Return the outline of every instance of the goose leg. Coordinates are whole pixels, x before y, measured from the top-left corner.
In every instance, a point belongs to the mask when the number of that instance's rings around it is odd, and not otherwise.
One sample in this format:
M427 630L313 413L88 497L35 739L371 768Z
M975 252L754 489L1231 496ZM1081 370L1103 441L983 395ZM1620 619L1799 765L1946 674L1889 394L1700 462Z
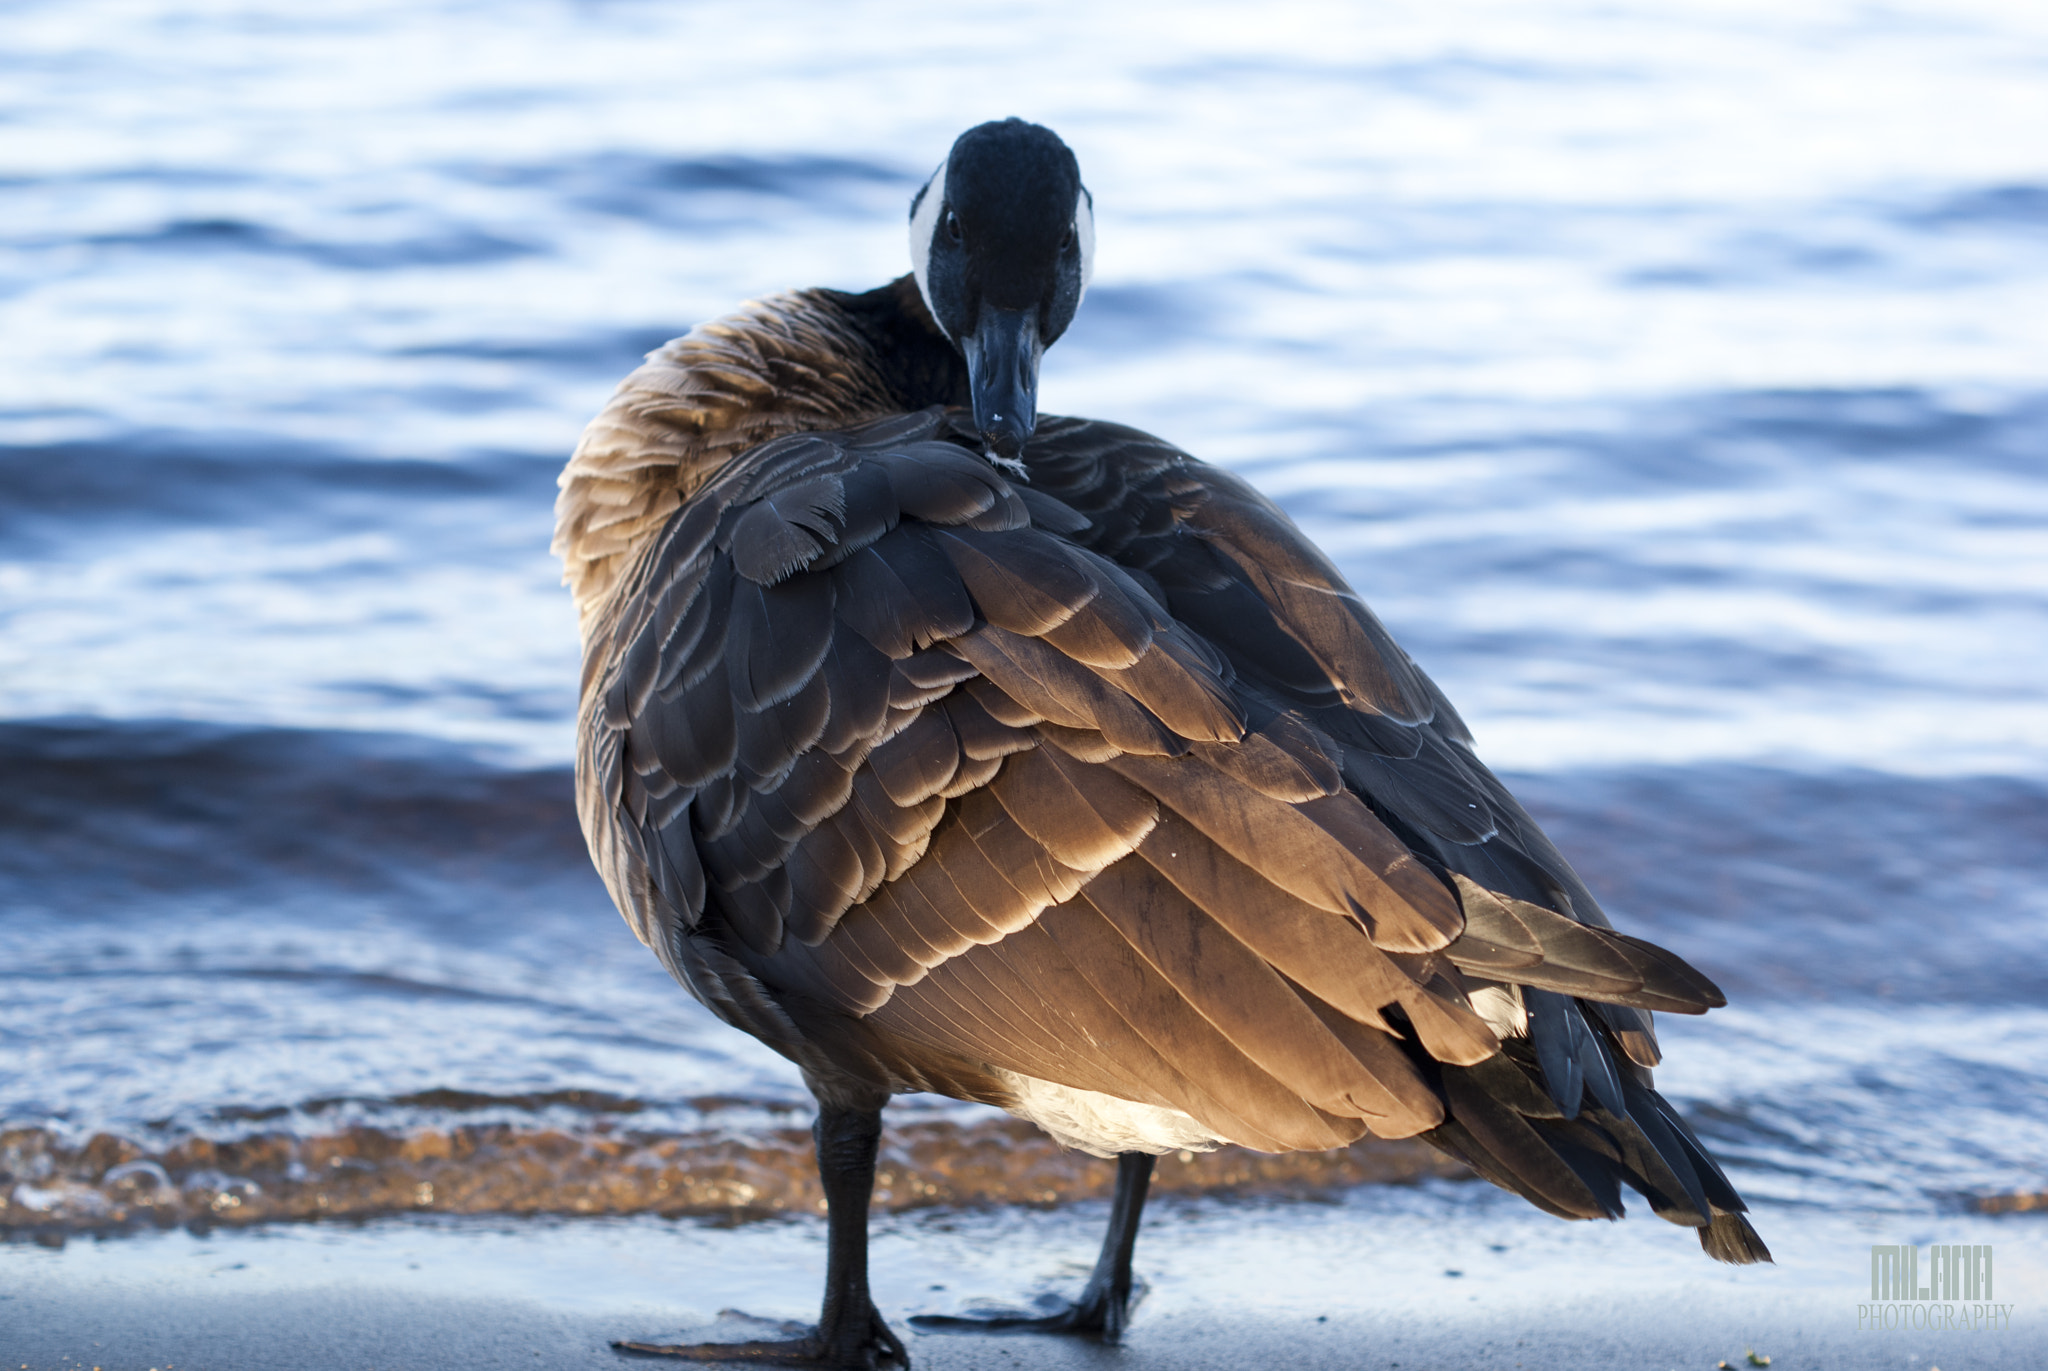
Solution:
M1091 1335L1111 1343L1119 1341L1128 1319L1133 1289L1132 1258L1155 1159L1147 1153L1127 1152L1118 1157L1118 1177L1108 1228L1094 1271L1077 1302L1062 1311L1042 1318L1013 1315L969 1316L914 1315L910 1322L922 1328L953 1331L1028 1332L1055 1332Z
M909 1368L906 1350L875 1309L868 1284L867 1224L881 1123L879 1111L821 1108L814 1129L820 1175L828 1206L828 1253L825 1296L818 1326L806 1337L791 1340L668 1345L623 1341L611 1344L620 1351L672 1357L701 1362L742 1362L824 1368L828 1371L870 1371L889 1366Z

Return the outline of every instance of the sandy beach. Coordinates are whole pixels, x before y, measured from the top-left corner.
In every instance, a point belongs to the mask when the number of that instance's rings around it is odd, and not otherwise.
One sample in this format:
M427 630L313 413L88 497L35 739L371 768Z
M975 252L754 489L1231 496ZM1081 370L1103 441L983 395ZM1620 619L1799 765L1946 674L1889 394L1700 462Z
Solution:
M1776 1207L1757 1216L1779 1259L1775 1267L1721 1268L1704 1261L1687 1233L1645 1217L1614 1225L1556 1224L1474 1183L1431 1182L1417 1187L1361 1187L1327 1203L1167 1199L1147 1219L1138 1264L1150 1287L1123 1347L1045 1338L917 1334L906 1315L1011 1303L1079 1284L1104 1208L1093 1201L1055 1210L929 1211L882 1220L875 1249L877 1296L922 1368L1390 1368L1749 1368L1751 1351L1777 1369L2034 1368L2048 1363L2041 1311L2048 1291L2048 1230L2030 1215L1885 1222ZM762 1335L769 1320L804 1318L815 1295L823 1255L818 1224L806 1219L730 1225L645 1218L512 1222L429 1218L162 1234L0 1249L0 1342L10 1371L267 1371L296 1367L383 1371L411 1368L613 1368L634 1365L609 1349L608 1339ZM1868 1245L1888 1241L1993 1243L1999 1325L1975 1330L1859 1331L1859 1304L1868 1305Z

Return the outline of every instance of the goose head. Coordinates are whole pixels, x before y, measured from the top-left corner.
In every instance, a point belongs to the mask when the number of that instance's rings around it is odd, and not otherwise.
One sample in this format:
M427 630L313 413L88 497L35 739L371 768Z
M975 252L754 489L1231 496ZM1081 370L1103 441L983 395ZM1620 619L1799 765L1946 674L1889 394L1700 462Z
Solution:
M934 320L967 362L975 424L993 454L1014 460L1035 428L1037 380L1041 355L1070 325L1090 277L1093 247L1092 203L1071 150L1050 129L1015 118L982 124L964 133L910 206L910 245L916 282Z

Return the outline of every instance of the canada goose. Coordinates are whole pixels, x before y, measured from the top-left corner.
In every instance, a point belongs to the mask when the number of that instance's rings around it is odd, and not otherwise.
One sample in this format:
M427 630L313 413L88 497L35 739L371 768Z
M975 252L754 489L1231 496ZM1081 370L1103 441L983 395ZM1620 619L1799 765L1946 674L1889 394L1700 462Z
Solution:
M1131 1251L1155 1154L1228 1142L1266 1151L1339 1148L1364 1135L1423 1138L1560 1218L1618 1217L1623 1181L1722 1262L1769 1260L1731 1184L1650 1079L1659 1056L1649 1010L1701 1013L1725 999L1674 954L1615 931L1570 866L1474 753L1463 722L1320 552L1247 483L1146 434L1106 422L1036 416L1038 359L1072 320L1089 279L1093 209L1073 155L1051 130L1013 119L968 130L910 205L911 274L865 294L813 289L759 300L667 344L627 379L584 435L562 477L555 544L579 609L584 652L577 766L580 816L596 865L630 926L697 1000L799 1065L820 1106L814 1132L830 1217L827 1286L819 1328L799 1342L631 1348L706 1360L746 1358L857 1368L908 1360L868 1294L865 1226L883 1104L896 1092L929 1091L1004 1107L1076 1148L1118 1160L1118 1187L1101 1260L1076 1306L1036 1325L1116 1338L1127 1316Z

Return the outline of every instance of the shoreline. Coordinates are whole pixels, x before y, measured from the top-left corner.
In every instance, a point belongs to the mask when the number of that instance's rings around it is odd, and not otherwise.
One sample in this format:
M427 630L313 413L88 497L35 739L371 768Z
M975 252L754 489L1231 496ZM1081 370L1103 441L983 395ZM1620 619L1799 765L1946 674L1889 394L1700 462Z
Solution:
M1756 1221L1780 1257L1777 1267L1729 1268L1706 1261L1687 1232L1641 1213L1619 1224L1561 1224L1485 1187L1430 1181L1412 1186L1364 1186L1318 1202L1165 1196L1148 1213L1137 1260L1148 1289L1122 1348L1050 1338L916 1333L906 1315L1010 1304L1077 1287L1091 1260L1106 1206L1093 1200L1055 1209L924 1210L876 1220L876 1296L921 1369L1116 1367L1131 1371L1290 1366L1313 1368L1714 1368L1745 1368L1752 1349L1781 1371L1928 1368L2011 1371L2048 1364L2048 1228L2029 1216L1835 1214L1804 1207L1762 1206ZM50 1250L23 1243L0 1245L0 1342L12 1371L273 1371L277 1368L626 1368L608 1339L758 1335L758 1323L720 1315L731 1308L769 1322L810 1316L824 1259L820 1223L797 1216L752 1224L652 1218L492 1220L419 1215L362 1222L153 1233ZM2007 1327L1979 1332L1857 1331L1857 1305L1868 1300L1868 1244L1904 1239L1996 1244L1999 1302L2014 1306Z
M823 1200L808 1128L660 1132L599 1121L578 1127L490 1123L389 1130L361 1126L306 1136L271 1131L225 1141L190 1136L155 1148L109 1132L72 1146L42 1128L0 1130L0 1241L12 1236L44 1241L176 1227L235 1228L271 1223L369 1219L399 1214L709 1217L732 1221L822 1212ZM1107 1197L1114 1183L1114 1164L1061 1147L1033 1125L1004 1115L967 1121L913 1118L886 1124L872 1205L875 1213L987 1205L1048 1206ZM1302 1198L1364 1184L1472 1177L1465 1167L1419 1141L1366 1138L1342 1150L1269 1155L1232 1147L1162 1156L1152 1184L1156 1194Z

